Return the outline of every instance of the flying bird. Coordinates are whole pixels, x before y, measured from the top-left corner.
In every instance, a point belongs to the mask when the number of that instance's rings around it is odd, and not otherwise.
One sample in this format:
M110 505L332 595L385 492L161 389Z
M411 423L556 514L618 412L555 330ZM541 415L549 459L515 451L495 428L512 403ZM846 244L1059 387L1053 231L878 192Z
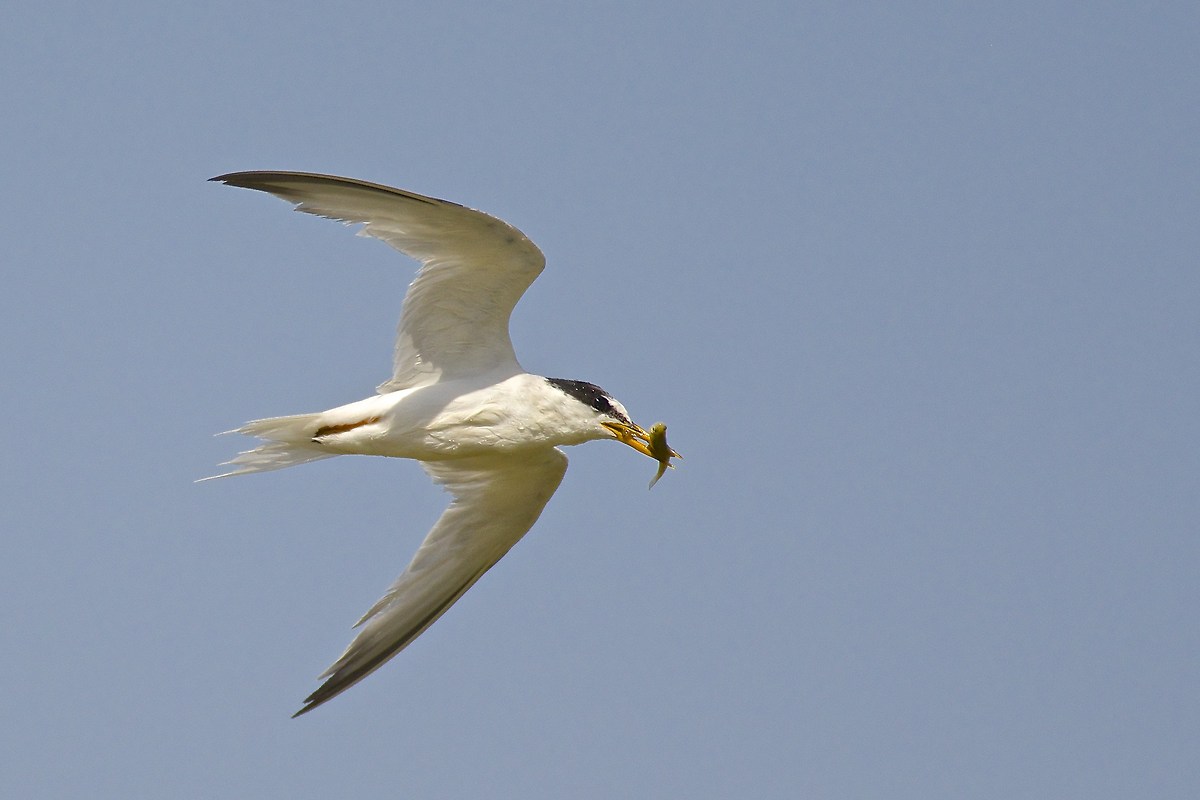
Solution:
M514 305L544 268L544 255L521 231L492 216L454 203L360 180L311 173L254 171L225 174L210 180L269 193L295 205L296 210L362 227L358 234L378 238L422 264L404 299L395 345L392 377L378 387L376 395L325 411L252 421L233 431L264 441L225 464L234 468L214 478L273 470L344 454L363 454L415 459L453 498L400 576L354 626L360 630L342 655L320 677L323 681L294 716L313 710L368 676L424 632L530 529L561 482L569 461L559 446L603 439L616 440L661 462L679 456L632 421L624 406L601 388L585 381L536 376L521 369L507 330Z

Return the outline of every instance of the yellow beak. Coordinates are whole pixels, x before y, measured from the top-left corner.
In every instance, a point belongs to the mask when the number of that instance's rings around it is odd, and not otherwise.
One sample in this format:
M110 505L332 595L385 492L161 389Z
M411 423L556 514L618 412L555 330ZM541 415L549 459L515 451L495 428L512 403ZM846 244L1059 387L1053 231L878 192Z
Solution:
M650 449L648 444L650 440L649 434L643 429L635 424L626 425L622 423L613 421L603 421L602 425L613 433L616 439L650 458L658 458Z

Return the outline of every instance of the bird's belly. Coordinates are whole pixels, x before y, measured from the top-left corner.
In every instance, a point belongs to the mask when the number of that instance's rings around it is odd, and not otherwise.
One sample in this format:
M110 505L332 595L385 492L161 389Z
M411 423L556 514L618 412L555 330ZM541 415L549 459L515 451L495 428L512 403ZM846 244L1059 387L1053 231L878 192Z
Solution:
M545 447L536 424L494 408L472 408L468 411L452 406L424 424L416 427L401 426L382 440L389 451L381 454L428 460L436 460L500 452L511 452L530 447Z
M550 442L538 416L520 406L498 402L490 395L471 394L441 399L434 392L413 393L409 396L372 398L327 412L323 421L328 434L319 438L322 445L335 452L430 460L438 460L499 452L510 452L562 442Z

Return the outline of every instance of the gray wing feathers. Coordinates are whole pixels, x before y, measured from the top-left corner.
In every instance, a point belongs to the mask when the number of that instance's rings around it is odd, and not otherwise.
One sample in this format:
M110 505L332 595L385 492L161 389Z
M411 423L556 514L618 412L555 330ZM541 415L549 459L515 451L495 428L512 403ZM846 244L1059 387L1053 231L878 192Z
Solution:
M440 617L461 596L529 530L560 483L567 467L567 457L558 449L545 449L515 456L482 456L450 462L422 462L426 471L455 497L420 547L408 567L357 625L362 629L342 656L320 677L328 679L307 700L297 716L316 707L357 683L398 653Z
M289 172L240 172L212 178L226 184L271 193L296 205L297 210L349 223L363 223L360 233L380 239L423 264L406 296L397 333L392 378L378 388L383 392L499 369L520 372L508 333L509 316L518 300L544 267L543 253L520 231L495 217L450 202L363 181L318 174Z

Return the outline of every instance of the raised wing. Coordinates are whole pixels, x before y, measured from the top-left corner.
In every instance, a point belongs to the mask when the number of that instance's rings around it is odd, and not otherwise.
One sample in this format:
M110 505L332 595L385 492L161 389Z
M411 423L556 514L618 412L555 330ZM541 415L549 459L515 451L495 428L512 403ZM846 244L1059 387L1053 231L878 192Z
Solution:
M296 716L306 713L357 683L392 658L430 626L530 529L559 485L567 468L567 457L559 449L547 448L519 455L492 455L421 464L435 481L450 491L455 498L424 540L409 565L379 601L355 625L363 628L340 658L320 677L328 679L310 696Z
M396 339L393 377L378 388L381 393L494 370L520 371L508 332L509 319L515 304L544 267L544 255L522 232L498 219L458 204L368 182L332 176L297 172L238 172L211 178L229 185L268 192L292 203L300 211L350 223L364 223L360 234L380 239L423 264L405 297Z

